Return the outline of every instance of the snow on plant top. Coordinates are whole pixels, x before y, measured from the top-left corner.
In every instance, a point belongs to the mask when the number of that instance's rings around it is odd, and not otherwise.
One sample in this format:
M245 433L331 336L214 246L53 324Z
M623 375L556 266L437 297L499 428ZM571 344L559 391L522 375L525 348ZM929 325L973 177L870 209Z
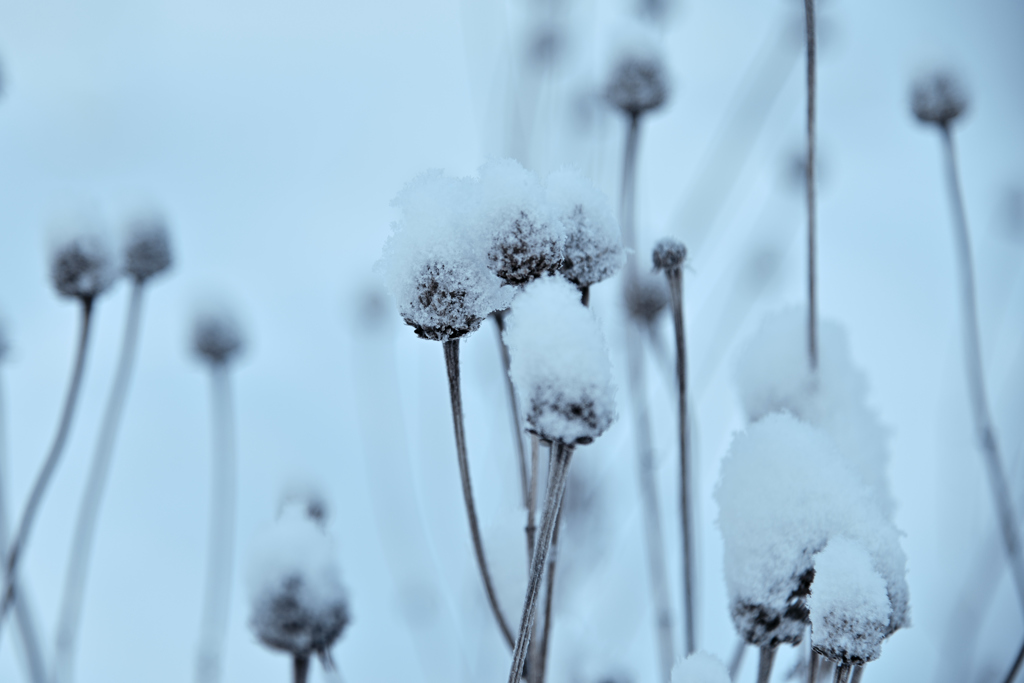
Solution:
M430 171L421 175L405 186L392 203L401 210L401 217L393 226L393 231L385 246L379 267L404 319L423 338L442 341L458 338L476 330L487 315L508 305L512 294L489 269L479 231L472 223L476 206L476 188L473 180L452 178L438 171Z
M510 375L522 403L530 429L547 440L569 444L589 442L607 429L615 417L615 406L608 352L599 326L591 311L582 305L578 290L564 279L547 276L528 285L516 299L506 325L505 338L511 356Z
M724 543L724 567L734 622L747 641L758 646L800 641L808 617L804 601L813 579L813 557L834 535L844 535L861 543L871 556L874 567L885 579L894 614L891 629L907 624L909 598L905 578L906 559L899 542L899 533L878 508L874 495L856 478L836 452L833 444L822 432L786 413L768 415L736 436L724 461L715 495L719 505L719 523Z
M580 287L586 287L611 277L625 264L625 257L617 220L609 199L575 168L564 168L550 175L546 182L547 201L563 225L566 233L564 256L560 271L565 278Z
M295 654L307 654L325 651L337 639L349 620L349 605L347 593L341 582L332 541L319 526L319 521L309 516L305 504L293 504L284 506L279 517L254 546L248 569L248 590L251 606L250 625L257 637L268 646Z
M672 670L671 683L731 683L728 671L724 665L718 658L703 652L696 652L685 658L678 661Z
M885 581L875 569L870 555L860 544L848 538L840 536L831 539L823 550L816 555L814 560L815 574L808 603L812 628L812 646L830 660L852 664L861 664L874 660L880 655L881 643L887 635L892 610Z
M790 308L767 316L752 337L741 346L737 357L736 378L741 402L749 420L754 421L771 412L786 410L827 432L848 464L874 492L882 509L890 516L894 507L887 479L888 447L888 432L867 404L867 382L863 373L852 361L845 331L839 324L826 320L819 321L819 360L817 373L812 372L807 354L806 313L804 309Z

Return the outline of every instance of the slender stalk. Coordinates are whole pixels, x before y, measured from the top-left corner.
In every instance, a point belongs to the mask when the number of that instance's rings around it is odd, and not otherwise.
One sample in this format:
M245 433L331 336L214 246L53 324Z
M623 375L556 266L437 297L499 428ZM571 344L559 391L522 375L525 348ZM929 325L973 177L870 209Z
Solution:
M581 288L581 302L585 307L589 307L590 295L590 286L588 285Z
M515 447L518 458L523 506L527 506L528 490L528 479L526 450L523 425L519 412L519 408L514 389L510 376L510 354L503 337L504 329L504 313L496 310L492 316L495 321L498 335L503 374L508 394Z
M293 679L294 683L306 683L308 675L310 660L309 655L300 655L296 654L293 659Z
M741 665L747 648L747 642L739 637L732 656L728 668L730 680L735 680L739 671Z
M79 340L70 382L55 437L45 461L34 482L17 528L6 557L3 600L0 604L0 628L14 599L16 590L16 575L19 561L29 538L33 524L44 494L61 456L75 410L83 373L91 326L93 306L93 298L81 298L82 310Z
M636 162L639 139L640 123L640 114L634 113L630 115L623 162L622 184L620 202L620 223L623 245L629 254L636 249L635 220L635 204ZM630 262L635 265L635 259L630 257Z
M1024 645L1023 643L1020 650L1019 650L1014 662L1005 680L1005 683L1013 683L1016 679L1024 663Z
M443 342L450 392L457 453L464 499L476 558L490 606L501 631L507 643L512 647L515 641L500 609L486 560L476 512L470 476L464 429L460 382L459 353L459 339L454 339Z
M681 267L666 270L672 302L673 319L676 342L676 363L679 397L680 479L680 509L681 519L683 582L682 590L685 633L684 645L686 657L696 651L696 641L693 600L693 560L692 527L689 476L689 456L688 449L689 439L687 415L688 404L686 347L683 308L683 280Z
M820 660L819 669L817 675L818 680L823 681L827 681L832 678L836 667L835 662L823 657Z
M196 679L198 683L215 683L221 678L221 654L226 634L231 592L234 543L234 527L236 488L236 471L232 399L227 363L211 363L214 448L212 464L211 507L207 569L200 637L196 663Z
M57 633L53 670L53 681L70 681L72 677L74 654L88 569L98 516L114 446L114 442L123 410L135 357L140 324L144 281L135 280L131 291L120 358L95 449L91 468L79 511L68 565Z
M807 44L807 152L806 182L808 223L807 243L808 255L808 352L812 370L816 370L818 366L817 315L816 265L816 190L815 186L816 124L816 47L815 0L805 0Z
M976 301L973 262L966 215L960 184L956 152L950 128L947 124L940 127L946 154L948 179L954 217L956 247L961 275L961 298L963 313L967 374L976 433L986 467L1007 554L1019 596L1024 607L1024 558L1021 547L1020 532L989 408L985 386Z
M560 509L566 481L566 475L573 451L573 446L564 444L555 444L554 453L540 532L532 563L523 611L513 654L513 662L507 683L518 683L522 675L536 614L536 604L557 516Z
M547 574L547 581L543 625L538 657L538 674L535 683L543 683L545 677L550 634L552 630L552 610L554 587L558 549L559 532L561 524L561 508L555 522L549 554Z
M860 683L864 671L865 665L858 665L853 668L853 672L850 679L850 683Z
M849 681L851 670L851 665L846 663L838 663L835 668L833 683L848 683Z
M528 518L526 530L529 553L528 573L532 564L536 541L536 514L537 494L539 475L539 461L540 439L536 434L531 434L531 473L528 500ZM538 677L541 666L539 659L540 654L539 649L533 641L528 645L526 672L527 683L538 683L543 679ZM548 468L549 478L552 471L551 467ZM549 448L549 460L551 449Z
M807 679L808 683L816 683L817 671L819 665L820 655L812 647L808 667L808 677Z
M757 683L769 683L770 678L777 648L769 646L761 646L760 652Z

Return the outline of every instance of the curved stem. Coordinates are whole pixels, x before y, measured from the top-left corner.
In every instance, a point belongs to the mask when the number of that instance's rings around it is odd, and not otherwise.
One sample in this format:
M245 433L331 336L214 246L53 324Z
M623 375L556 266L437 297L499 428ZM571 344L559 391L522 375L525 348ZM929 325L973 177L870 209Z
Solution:
M526 460L526 449L524 437L524 432L514 388L510 375L510 357L508 348L504 340L504 313L500 311L495 311L492 316L496 324L502 364L503 375L508 395L515 447L518 460L523 506L527 505L529 482Z
M112 456L115 438L125 402L136 351L142 306L143 282L136 280L131 291L120 358L95 449L91 468L77 519L67 571L63 597L57 631L56 646L52 674L55 682L72 680L73 660L87 574L99 511Z
M19 562L32 529L33 524L44 494L61 456L75 410L83 373L91 326L93 306L93 298L80 299L82 306L80 333L70 382L55 437L45 461L34 482L19 523L6 557L3 599L0 609L0 628L13 601L16 590L16 575Z
M1024 607L1024 560L1021 549L1020 533L989 409L985 387L978 320L972 256L965 210L960 185L955 149L950 128L946 125L941 127L947 163L948 180L953 207L956 247L961 275L961 300L963 309L966 361L969 390L977 436L985 464L1010 565L1019 596Z
M554 454L553 458L541 528L531 567L523 611L513 654L513 662L507 683L519 683L522 673L536 615L536 605L548 553L557 516L560 509L566 481L566 475L573 451L573 446L562 444L556 444L553 449Z
M1009 672L1004 680L1007 683L1013 683L1024 665L1024 645L1023 643Z
M460 383L459 354L459 339L454 339L443 342L444 353L447 369L452 409L457 454L464 500L466 508L475 555L490 606L497 622L507 643L512 647L515 641L509 628L501 612L486 560L476 512L470 476L464 430Z
M760 649L757 683L769 683L776 652L776 647L762 646Z
M818 366L817 314L816 265L816 202L815 171L816 139L815 131L816 121L816 49L815 0L805 0L807 51L807 155L806 181L808 224L807 242L808 256L808 351L812 370L816 370Z
M221 678L221 654L226 633L230 602L234 544L234 528L236 485L236 472L233 411L227 364L222 362L211 365L214 442L212 464L211 507L207 569L200 637L196 663L196 680L200 683L214 683Z

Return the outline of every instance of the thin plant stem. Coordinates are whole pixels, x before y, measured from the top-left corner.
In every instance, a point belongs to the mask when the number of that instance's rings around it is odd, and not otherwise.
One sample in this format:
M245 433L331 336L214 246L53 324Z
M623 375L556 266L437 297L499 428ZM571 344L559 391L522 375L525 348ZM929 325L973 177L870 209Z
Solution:
M817 678L817 670L819 665L820 655L812 647L809 660L808 671L808 675L807 679L808 683L815 683Z
M807 153L806 182L808 225L807 241L808 259L808 348L811 369L816 371L818 366L817 309L816 264L816 189L815 184L816 128L816 49L815 0L805 0L807 56Z
M777 648L770 646L761 646L758 667L758 674L757 683L769 683L770 678Z
M566 475L574 446L560 443L555 445L540 533L532 562L523 611L513 654L513 661L507 683L518 683L522 675L536 614L536 606L555 523L560 509L566 481Z
M850 680L850 683L860 683L862 678L865 666L866 665L861 664L854 667Z
M310 659L308 655L295 654L293 660L293 679L294 683L306 683L309 671Z
M689 428L687 419L688 399L686 346L683 310L683 280L681 266L666 271L671 297L676 346L676 364L679 398L680 482L681 545L683 574L682 579L683 612L685 633L684 647L687 657L696 651L696 639L694 618L693 559L692 528L689 473Z
M735 681L741 665L747 648L747 642L741 638L738 638L733 654L730 660L728 670L730 679Z
M236 488L236 464L232 399L228 367L225 362L211 363L214 448L212 460L211 505L207 570L199 644L196 663L196 679L198 683L216 683L220 678L223 643L226 635L231 593L234 546L234 527Z
M589 307L590 295L590 286L588 285L581 288L581 302L585 307Z
M1013 683L1024 665L1024 645L1023 643L1009 672L1004 680L1004 683Z
M636 161L639 141L640 121L640 114L632 113L629 117L629 127L627 133L623 162L622 183L620 202L620 224L623 244L628 254L636 249L635 218ZM630 258L630 262L635 262L635 258Z
M545 679L547 658L550 636L552 629L552 610L558 547L559 532L561 524L561 508L555 522L549 553L547 575L547 581L542 632L538 658L538 671L536 683L542 683Z
M57 633L53 670L53 681L71 681L74 655L88 569L100 506L114 448L114 442L124 406L135 356L140 325L144 282L136 279L131 290L120 358L104 415L88 479L77 519L68 565Z
M851 665L846 663L838 663L835 668L833 683L849 683L851 671Z
M459 339L453 339L443 342L444 353L447 369L452 409L457 454L464 500L466 508L475 555L490 606L503 636L511 648L514 644L512 633L501 612L487 563L477 517L470 476L464 429L460 382L459 353Z
M18 564L28 540L43 496L58 463L65 444L77 403L91 328L93 301L92 297L80 299L82 312L79 339L72 374L55 437L45 461L34 482L17 528L6 555L3 600L0 604L0 628L15 596Z
M961 273L961 296L965 341L966 361L969 390L977 436L987 471L1005 546L1018 593L1024 607L1024 559L1021 548L1020 532L988 404L984 376L977 311L973 262L966 215L960 184L956 152L950 128L948 124L940 126L946 154L949 187L953 207L956 247Z
M819 668L817 675L818 680L827 682L828 680L832 678L836 667L835 662L827 658L821 657Z
M495 321L498 335L503 375L508 395L515 447L518 458L520 480L523 505L527 507L528 489L528 478L526 449L523 425L519 412L519 408L510 374L510 356L508 348L504 341L504 313L496 310L492 316Z
M536 434L531 434L531 472L528 500L528 517L526 530L529 553L528 573L532 564L536 540L536 510L539 475L539 461L540 439ZM533 641L528 645L526 673L527 683L537 683L542 679L538 678L541 665L539 660L540 654L539 649ZM548 470L549 478L552 471L549 466ZM551 450L549 447L549 460Z

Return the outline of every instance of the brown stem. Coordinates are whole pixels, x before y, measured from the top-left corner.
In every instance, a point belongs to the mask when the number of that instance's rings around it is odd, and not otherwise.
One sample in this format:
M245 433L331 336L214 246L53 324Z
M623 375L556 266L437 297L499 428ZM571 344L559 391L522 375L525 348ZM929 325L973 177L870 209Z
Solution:
M777 648L769 646L761 646L760 652L757 683L769 683L769 682Z
M538 674L535 682L541 683L545 680L547 657L550 635L552 628L552 609L558 546L559 533L561 522L561 510L559 510L556 520L549 553L543 627L538 657Z
M807 246L808 252L808 351L812 370L817 370L818 364L817 314L816 270L816 217L815 172L816 138L815 132L816 120L816 49L815 0L805 0L807 47L807 152L806 183L808 220Z
M555 444L545 506L542 519L541 531L533 558L521 621L513 655L513 662L507 683L519 683L523 669L536 615L536 604L557 516L561 506L566 480L566 475L573 451L573 446L559 443Z
M296 654L293 659L293 679L294 683L306 683L308 675L310 660L309 656Z
M850 678L850 683L860 683L866 665L862 664L854 667L852 674Z
M470 476L464 430L460 383L459 354L459 339L454 339L443 342L444 352L448 376L458 461L464 500L466 508L475 555L490 606L503 636L510 647L515 643L513 636L501 612L486 560L476 512Z
M815 683L817 675L817 671L819 664L820 654L812 648L809 660L808 671L808 677L807 679L808 683Z

